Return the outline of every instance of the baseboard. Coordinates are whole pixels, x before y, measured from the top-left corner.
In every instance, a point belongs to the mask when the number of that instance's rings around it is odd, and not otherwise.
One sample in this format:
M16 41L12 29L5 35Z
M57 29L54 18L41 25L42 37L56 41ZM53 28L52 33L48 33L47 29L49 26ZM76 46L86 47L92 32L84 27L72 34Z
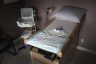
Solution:
M92 54L95 54L96 56L96 51L94 51L90 49L85 48L80 46L77 46L77 49L83 51L88 52Z

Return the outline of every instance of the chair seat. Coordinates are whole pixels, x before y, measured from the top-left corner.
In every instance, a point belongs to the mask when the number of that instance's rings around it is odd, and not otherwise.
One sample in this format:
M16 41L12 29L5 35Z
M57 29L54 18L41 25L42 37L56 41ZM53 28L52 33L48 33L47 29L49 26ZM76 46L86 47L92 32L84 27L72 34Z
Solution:
M0 40L0 52L4 51L12 44L6 40Z

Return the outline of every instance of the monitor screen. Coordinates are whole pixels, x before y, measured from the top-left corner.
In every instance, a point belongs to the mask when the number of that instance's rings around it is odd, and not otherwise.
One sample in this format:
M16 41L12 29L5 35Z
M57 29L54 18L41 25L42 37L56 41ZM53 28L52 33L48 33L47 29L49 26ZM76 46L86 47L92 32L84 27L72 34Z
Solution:
M21 11L21 18L24 19L29 18L33 18L33 8L22 8Z

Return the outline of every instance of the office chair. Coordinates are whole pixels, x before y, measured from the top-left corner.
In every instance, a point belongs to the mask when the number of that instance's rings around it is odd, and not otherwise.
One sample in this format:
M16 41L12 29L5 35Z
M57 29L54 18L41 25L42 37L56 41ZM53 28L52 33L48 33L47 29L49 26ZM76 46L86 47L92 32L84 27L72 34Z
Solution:
M0 54L4 52L8 52L14 55L16 55L17 54L15 46L13 42L13 38L10 37L12 36L10 36L6 33L3 31L2 30L0 26ZM10 48L14 50L13 51L11 50L10 52Z

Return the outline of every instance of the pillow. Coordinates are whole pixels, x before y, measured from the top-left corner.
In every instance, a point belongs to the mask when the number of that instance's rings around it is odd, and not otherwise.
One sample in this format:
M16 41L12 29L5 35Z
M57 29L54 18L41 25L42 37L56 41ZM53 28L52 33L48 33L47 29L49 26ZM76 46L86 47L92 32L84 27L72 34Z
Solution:
M82 8L80 8L69 6L65 6L55 14L52 16L56 18L56 20L61 20L69 22L73 22L80 23L80 21L83 16L86 12L86 9Z

